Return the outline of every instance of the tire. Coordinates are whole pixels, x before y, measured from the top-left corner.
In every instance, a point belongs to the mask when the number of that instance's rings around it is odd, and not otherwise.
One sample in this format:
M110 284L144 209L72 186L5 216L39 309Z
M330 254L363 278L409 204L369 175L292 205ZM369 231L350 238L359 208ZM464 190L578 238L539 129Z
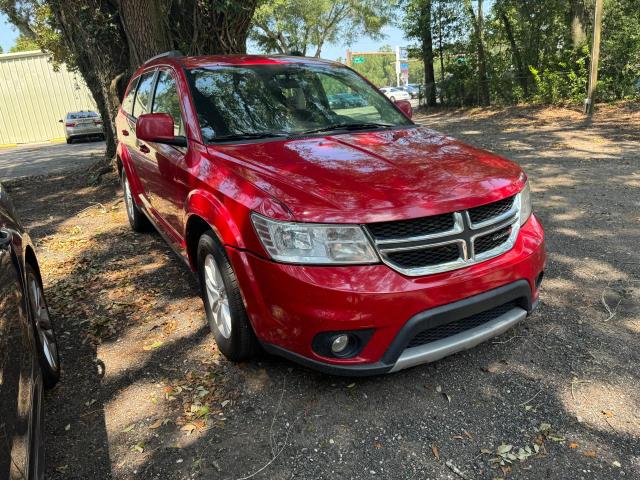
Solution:
M66 142L67 144L71 144L73 143L73 139L71 138L66 138Z
M260 347L246 312L236 276L222 245L210 229L200 237L197 250L197 263L201 289L201 294L205 307L206 317L219 349L226 358L235 362L245 361L257 355L260 351Z
M125 171L123 168L121 181L122 183L124 201L129 222L132 229L137 232L147 232L151 230L152 226L149 220L136 204L133 198Z
M391 96L390 99L391 102L395 102L395 97L393 96Z
M54 327L50 317L48 307L40 278L31 264L26 264L27 287L29 304L32 316L36 343L38 360L40 364L43 380L43 384L46 389L51 389L58 383L60 376L60 365L57 342Z

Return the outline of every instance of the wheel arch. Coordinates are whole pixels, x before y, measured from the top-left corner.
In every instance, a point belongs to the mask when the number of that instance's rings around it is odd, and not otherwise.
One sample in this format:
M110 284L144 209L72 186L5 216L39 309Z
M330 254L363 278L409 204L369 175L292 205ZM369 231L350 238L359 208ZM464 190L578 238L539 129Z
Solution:
M190 267L195 271L197 267L197 247L200 236L207 230L211 230L222 244L239 248L246 248L240 231L228 209L211 193L203 191L194 191L188 196L186 208L187 214L184 236L186 251Z

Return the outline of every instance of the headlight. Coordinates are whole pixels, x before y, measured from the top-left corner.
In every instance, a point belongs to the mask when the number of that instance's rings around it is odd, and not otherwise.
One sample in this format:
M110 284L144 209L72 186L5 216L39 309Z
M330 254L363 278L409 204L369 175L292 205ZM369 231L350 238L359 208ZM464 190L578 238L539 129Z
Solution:
M530 195L530 189L529 182L527 181L524 188L518 195L520 203L520 209L519 207L520 215L520 225L522 226L529 218L532 212L531 200Z
M251 218L256 231L265 249L274 260L286 263L325 264L360 264L377 263L379 259L360 226L285 222L272 220L254 213Z

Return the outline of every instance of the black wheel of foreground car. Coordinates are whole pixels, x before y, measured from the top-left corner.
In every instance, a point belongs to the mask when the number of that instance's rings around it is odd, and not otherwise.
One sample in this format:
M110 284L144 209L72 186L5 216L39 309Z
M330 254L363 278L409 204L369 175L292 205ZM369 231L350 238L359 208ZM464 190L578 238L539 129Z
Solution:
M67 138L66 141L67 144L71 144L73 143L73 139L69 138Z
M123 169L122 174L122 184L124 199L128 219L132 229L137 232L146 232L151 230L151 224L147 217L140 210L135 203L126 174Z
M390 97L391 102L395 102L395 97L393 96Z
M208 322L216 340L219 349L229 360L236 361L246 360L256 355L260 350L256 337L247 315L242 298L237 279L222 245L214 235L212 231L207 231L200 238L197 251L197 263L203 301Z
M53 324L50 318L49 312L40 278L35 270L30 264L26 264L28 295L30 308L34 325L35 336L38 353L39 361L41 368L44 386L49 389L54 387L60 379L60 366L57 342Z

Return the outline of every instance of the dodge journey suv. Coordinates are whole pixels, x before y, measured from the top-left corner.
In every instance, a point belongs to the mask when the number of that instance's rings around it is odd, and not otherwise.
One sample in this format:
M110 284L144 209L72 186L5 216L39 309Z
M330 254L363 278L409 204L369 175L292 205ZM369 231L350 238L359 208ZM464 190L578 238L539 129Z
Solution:
M133 75L117 116L118 158L128 219L136 232L154 226L199 277L206 314L220 351L232 361L244 361L262 349L327 372L351 375L390 373L464 350L501 333L523 320L536 306L545 260L543 229L531 210L528 178L515 163L464 144L411 121L411 106L405 101L392 102L364 78L342 64L301 57L239 55L188 57L172 52L150 59ZM356 106L328 101L341 93L362 99Z

